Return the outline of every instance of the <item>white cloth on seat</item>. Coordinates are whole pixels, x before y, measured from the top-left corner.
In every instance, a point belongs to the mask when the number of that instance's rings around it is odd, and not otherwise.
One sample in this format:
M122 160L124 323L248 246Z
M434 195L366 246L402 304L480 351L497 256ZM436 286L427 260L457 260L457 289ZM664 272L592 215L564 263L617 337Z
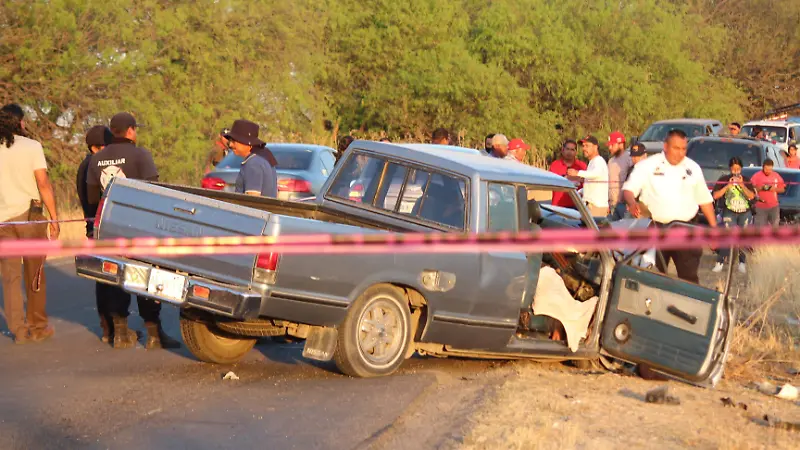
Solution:
M545 315L560 321L566 332L568 346L573 353L578 350L580 340L586 337L588 327L596 308L598 300L597 295L584 302L579 302L572 297L560 275L552 267L544 266L540 269L537 288L534 297L532 312L537 315Z

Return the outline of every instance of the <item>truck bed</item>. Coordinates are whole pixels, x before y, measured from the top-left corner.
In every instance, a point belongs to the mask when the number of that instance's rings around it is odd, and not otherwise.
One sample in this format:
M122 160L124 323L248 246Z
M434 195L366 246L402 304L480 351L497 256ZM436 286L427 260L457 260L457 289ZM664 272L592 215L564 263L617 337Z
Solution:
M403 228L389 229L385 223L372 222L368 220L343 215L333 210L329 210L315 203L278 200L273 198L254 196L246 196L234 193L204 189L190 186L161 183L151 183L153 184L178 191L200 196L280 215L296 217L355 226L401 232L409 230Z

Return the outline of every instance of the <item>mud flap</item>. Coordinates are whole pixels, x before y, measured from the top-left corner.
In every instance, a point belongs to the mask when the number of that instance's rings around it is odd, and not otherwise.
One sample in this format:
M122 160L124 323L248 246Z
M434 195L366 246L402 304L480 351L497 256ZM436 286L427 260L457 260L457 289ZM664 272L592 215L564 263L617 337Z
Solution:
M305 342L304 348L302 353L303 357L314 360L323 361L330 361L333 357L336 345L338 334L336 328L324 327L314 327L310 332Z

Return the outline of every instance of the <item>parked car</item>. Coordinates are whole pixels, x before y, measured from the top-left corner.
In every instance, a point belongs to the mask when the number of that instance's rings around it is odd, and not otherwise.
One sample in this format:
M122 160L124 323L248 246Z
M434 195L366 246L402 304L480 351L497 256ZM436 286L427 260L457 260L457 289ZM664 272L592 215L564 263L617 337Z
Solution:
M774 171L780 175L787 184L785 192L778 195L780 210L780 215L781 223L795 225L800 223L800 170L796 169L782 168L776 168ZM743 168L742 173L750 178L762 168L759 167Z
M649 155L663 151L663 143L669 131L676 129L682 130L690 139L699 136L711 136L718 135L722 129L722 124L719 120L711 119L674 119L657 121L650 125L641 136L631 138L631 143L638 142L644 144Z
M576 360L609 366L614 359L646 364L669 377L711 387L720 379L729 348L735 311L726 286L723 293L630 263L636 255L609 251L579 252L565 248L560 253L488 252L465 254L430 253L328 254L263 253L259 254L119 257L76 256L78 275L180 307L180 328L187 347L201 361L230 364L241 359L261 336L288 335L306 340L303 355L310 359L333 360L344 374L361 377L392 374L412 354L482 358ZM99 239L181 236L278 236L307 234L378 235L390 232L470 233L573 227L599 229L569 180L524 164L461 152L448 152L433 148L355 140L312 204L117 178L107 188L98 211L96 234ZM545 266L551 281L555 265L580 286L574 298L591 295L591 322L573 351L566 340L552 340L532 306ZM565 191L580 209L568 212L536 202ZM355 199L350 192L356 179L364 182L363 192Z
M267 144L267 148L271 150L278 163L276 170L278 175L278 198L284 200L295 200L316 195L328 176L332 173L335 161L335 150L324 146L305 144ZM234 192L235 184L243 159L232 152L228 153L202 180L201 185L204 189L222 190L228 192Z
M702 169L704 177L711 188L718 178L729 171L729 163L731 158L735 156L741 159L745 168L754 167L761 167L764 160L768 158L773 160L775 169L785 168L785 161L778 147L770 142L744 137L699 137L690 140L687 147L687 157L698 163Z
M790 142L797 142L800 137L800 123L789 120L781 121L754 121L746 123L742 128L742 133L747 136L751 136L755 127L760 127L766 134L766 139L779 147L783 152L788 152L788 146Z

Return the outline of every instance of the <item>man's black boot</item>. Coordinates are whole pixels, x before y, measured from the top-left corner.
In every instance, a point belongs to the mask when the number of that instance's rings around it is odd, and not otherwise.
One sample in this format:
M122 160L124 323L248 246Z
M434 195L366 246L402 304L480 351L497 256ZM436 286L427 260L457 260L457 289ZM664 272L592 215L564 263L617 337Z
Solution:
M169 349L176 349L181 347L180 342L172 338L166 334L160 324L161 323L151 323L149 322L145 324L148 334L147 341L145 347L147 349L158 349L162 348Z

